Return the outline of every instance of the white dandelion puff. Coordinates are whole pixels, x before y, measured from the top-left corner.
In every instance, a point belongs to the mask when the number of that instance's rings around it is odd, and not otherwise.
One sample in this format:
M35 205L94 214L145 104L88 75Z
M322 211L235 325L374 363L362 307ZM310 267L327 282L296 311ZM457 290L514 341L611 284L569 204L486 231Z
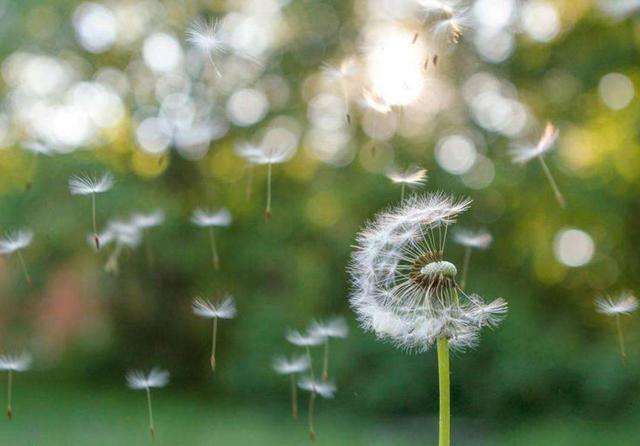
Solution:
M104 232L99 235L101 242L100 249L114 242L114 247L107 260L105 266L105 270L110 273L118 275L119 271L119 260L122 253L125 248L133 249L139 246L142 241L142 229L132 220L128 221L120 220L113 220L108 223L107 228Z
M296 154L296 148L291 146L274 146L256 145L248 143L240 143L236 148L236 154L244 159L249 163L255 165L268 165L267 178L267 202L264 214L265 218L265 222L269 222L271 215L271 201L272 165L287 162Z
M310 363L308 357L303 355L299 355L288 358L283 356L275 358L273 365L274 370L279 374L289 376L291 387L291 394L292 416L295 420L298 416L297 379L297 375L309 369L310 367Z
M158 209L149 213L135 213L132 217L132 223L136 225L141 230L145 247L148 266L152 267L154 262L154 258L152 244L149 236L148 235L148 231L152 228L159 226L165 222L165 215L163 211Z
M449 348L461 350L473 346L478 342L480 330L487 326L495 326L507 313L507 305L501 298L486 305L478 295L466 295L456 281L457 269L455 265L445 260L444 255L448 227L455 222L458 215L469 207L470 199L456 200L442 193L412 196L398 206L380 214L359 234L351 265L353 287L350 302L364 329L375 332L379 338L389 340L403 349L426 351L436 343L440 383L440 437L448 439L450 434Z
M98 236L96 217L96 194L98 194L106 192L112 188L114 184L114 178L110 173L106 172L100 177L92 177L85 175L74 175L69 180L69 188L72 195L91 195L92 199L92 216L94 239L96 249L100 250L100 240Z
M215 304L208 300L198 297L193 300L192 305L192 310L195 315L213 320L212 343L210 361L212 371L215 371L216 365L216 354L217 332L218 319L230 319L235 317L237 313L233 297L227 293L221 301Z
M381 96L368 89L364 89L362 92L362 99L361 103L363 107L370 109L380 114L385 115L389 113L393 110L391 105Z
M28 247L32 243L33 237L33 233L27 229L21 229L17 231L8 233L0 240L0 255L4 255L9 256L15 253L18 258L26 281L30 284L32 283L24 258L22 254L22 250Z
M314 421L315 403L316 395L319 395L326 399L333 398L336 391L336 385L330 382L321 382L312 377L303 377L298 383L298 386L302 389L310 392L308 414L308 426L310 439L314 441L317 437L315 430Z
M228 52L228 47L219 28L219 22L215 20L206 21L206 20L199 19L194 21L187 31L187 42L208 58L218 78L222 76L217 64L216 59L220 56Z
M408 187L417 188L423 186L427 180L427 170L416 166L411 166L403 171L396 168L392 168L387 171L385 175L394 184L401 184L401 200L404 200L405 192L405 188Z
M32 355L26 351L19 354L8 354L0 356L0 370L8 372L7 403L7 416L9 421L12 421L13 417L12 398L12 390L13 372L23 372L30 369L32 362Z
M472 249L478 249L482 250L486 249L491 245L493 238L489 232L485 230L480 230L474 231L461 229L454 232L454 241L465 248L465 251L463 265L462 278L460 282L460 286L463 290L466 286L468 270L469 269L471 253Z
M315 334L307 333L306 334L296 330L292 330L287 333L286 338L287 341L294 345L302 347L308 347L321 345L324 341L323 337L319 336Z
M457 43L462 35L464 29L464 25L468 21L466 17L466 8L463 8L462 1L458 0L416 0L419 6L422 17L421 28L423 28L428 24L433 25L433 33L438 37L444 35L446 39L452 43ZM414 35L412 43L416 43L421 31L417 31Z
M230 211L224 207L216 211L208 211L201 209L195 210L191 218L191 222L196 226L208 228L212 258L212 262L215 269L219 269L220 262L217 247L214 228L217 227L226 227L230 225L232 221L232 217Z
M550 185L553 191L555 197L562 209L566 206L566 202L551 172L544 159L544 155L555 147L557 141L559 136L559 131L552 123L548 122L545 127L544 131L537 144L533 145L523 145L515 147L511 150L512 161L517 164L525 164L533 159L537 158L539 161Z
M348 334L348 327L346 321L343 317L333 317L325 321L314 321L309 329L309 334L323 339L324 344L323 367L321 377L322 381L324 382L328 381L329 355L329 342L331 338L346 338Z
M618 340L621 358L625 367L627 363L627 358L624 338L620 315L629 315L638 308L638 300L630 291L624 291L614 298L608 296L606 297L600 297L595 300L596 311L602 314L615 317Z
M166 386L169 382L169 372L159 368L154 368L147 374L138 370L127 372L126 377L127 384L131 389L138 390L146 390L147 399L149 422L149 428L152 439L155 438L155 426L154 424L150 388L161 388Z
M348 125L351 125L352 121L350 111L350 101L348 83L351 78L356 74L357 69L357 65L354 58L347 58L338 65L324 64L322 68L325 74L332 80L339 83L342 94L346 112L346 120Z

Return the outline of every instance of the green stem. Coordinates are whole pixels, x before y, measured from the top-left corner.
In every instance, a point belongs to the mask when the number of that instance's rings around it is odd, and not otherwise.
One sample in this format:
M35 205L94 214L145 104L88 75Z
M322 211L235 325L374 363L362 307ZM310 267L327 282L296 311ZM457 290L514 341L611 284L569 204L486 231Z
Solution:
M9 421L12 421L13 416L12 405L11 407L12 393L12 370L8 370L8 389L7 416Z
M155 429L154 425L152 408L151 399L150 388L146 386L147 401L148 405L149 419L149 427L152 439L155 439Z
M404 199L405 193L405 185L403 182L401 185L401 201L405 200Z
M219 269L219 258L217 250L213 226L209 226L209 234L212 253L212 261L215 269Z
M31 285L32 281L29 274L22 254L20 250L18 250L17 253L23 272L23 273L28 284Z
M215 355L216 351L217 326L218 317L215 317L213 322L212 341L212 348L210 361L211 365L212 371L215 371L216 363Z
M317 437L314 427L314 410L316 395L315 391L312 391L310 395L309 402L309 411L308 415L309 431L309 437L313 442Z
M566 207L566 202L556 183L554 178L551 173L551 172L542 156L537 156L541 164L545 174L553 190L556 199L561 207L564 208Z
M446 337L440 337L437 342L438 369L439 375L439 441L438 446L450 446L450 373L449 350L448 341Z
M297 393L297 386L295 374L292 373L290 376L291 384L292 407L292 417L297 420L298 414Z
M271 194L272 196L271 187L272 169L272 165L270 162L268 165L267 188L267 202L265 212L265 222L269 222L271 215Z
M96 249L100 250L100 243L97 231L96 210L96 194L92 192L92 220L94 236L94 240L96 247Z
M464 290L466 283L468 270L470 261L471 253L471 247L467 246L469 247L466 247L464 259L463 264L462 278L460 286L460 288Z
M624 338L621 324L620 315L616 315L616 322L618 339L621 357L623 362L623 364L626 368L627 362L627 357L626 353L625 348Z
M329 338L327 337L325 341L324 350L323 370L321 375L322 381L327 382L328 380L328 374L329 352Z

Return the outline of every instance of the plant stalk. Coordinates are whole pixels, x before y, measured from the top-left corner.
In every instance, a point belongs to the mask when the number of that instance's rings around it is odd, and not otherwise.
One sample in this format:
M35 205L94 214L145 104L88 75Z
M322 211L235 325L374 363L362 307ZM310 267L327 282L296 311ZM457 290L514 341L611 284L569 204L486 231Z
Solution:
M292 407L292 417L297 420L298 414L297 389L296 377L294 373L290 374L291 385Z
M216 360L215 356L216 352L217 325L218 319L216 316L213 321L212 340L212 345L211 356L210 360L212 371L215 371L216 365Z
M445 337L440 337L437 342L438 369L439 377L439 441L438 446L450 446L450 367L448 339Z
M616 322L618 339L620 352L622 361L624 366L626 367L627 365L627 354L626 356L624 337L622 328L621 323L620 315L616 315Z
M9 421L12 421L13 417L13 412L11 404L12 396L12 370L8 370L8 390L7 411L7 416Z
M265 222L269 222L271 215L271 197L272 193L271 189L272 171L272 164L270 163L268 164L267 185L267 202L265 212Z
M154 425L152 408L151 399L150 388L146 386L147 401L148 405L149 419L149 426L150 432L152 439L155 439L155 429Z
M561 207L564 208L566 207L566 202L563 195L560 191L554 178L543 157L541 156L537 156L542 166L544 172L553 190L556 199Z

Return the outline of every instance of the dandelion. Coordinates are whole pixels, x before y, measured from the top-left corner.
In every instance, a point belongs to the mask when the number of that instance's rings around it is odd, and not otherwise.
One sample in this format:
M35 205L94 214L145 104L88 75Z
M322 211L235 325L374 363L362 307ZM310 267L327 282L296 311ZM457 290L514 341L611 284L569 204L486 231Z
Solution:
M215 227L228 227L232 221L231 213L227 208L222 208L216 211L210 212L202 209L198 209L194 211L191 221L196 226L208 228L210 243L212 254L212 262L215 269L219 269L219 259L214 230Z
M119 274L119 259L124 248L128 248L132 249L138 247L142 241L142 232L139 226L132 221L113 220L109 222L106 230L99 235L101 241L101 249L114 242L114 248L109 256L105 266L105 271L114 274Z
M478 296L465 294L456 281L457 269L455 265L445 260L444 255L448 227L455 222L458 215L470 206L469 199L456 200L442 192L423 196L412 196L398 206L380 214L359 234L350 269L354 287L350 301L363 328L376 334L379 338L392 341L399 348L423 352L437 344L440 398L439 446L450 446L450 375L449 352L451 348L461 350L476 345L481 327L497 325L507 312L507 304L502 298L487 304Z
M147 262L150 267L153 265L153 252L151 242L146 235L146 231L163 223L165 219L165 213L161 210L157 210L148 214L140 213L133 214L132 223L140 229L145 243L147 259Z
M356 73L356 64L354 58L348 58L341 62L340 65L336 66L329 64L323 64L323 70L328 77L334 81L339 82L342 93L345 106L347 124L351 125L350 103L348 85L349 79Z
M193 313L204 318L213 319L212 342L212 347L210 361L212 371L215 371L216 365L216 349L217 327L218 319L230 319L235 317L237 313L233 297L227 293L221 302L215 304L210 301L198 297L193 300L192 305L192 309Z
M69 181L69 188L72 195L91 195L92 199L92 212L93 232L96 249L100 250L100 240L98 236L96 218L96 194L103 193L111 189L114 183L114 179L112 175L107 172L102 177L98 178L82 175L72 176Z
M278 374L290 376L291 388L291 393L292 415L295 420L298 416L297 389L297 375L309 369L311 365L307 356L301 355L303 356L295 356L289 359L285 357L279 357L274 360L273 367Z
M348 328L345 319L341 317L333 317L324 322L314 321L309 330L310 335L318 337L323 339L324 344L323 367L321 377L322 381L324 382L328 381L329 351L329 342L331 338L346 338L348 332Z
M127 385L132 389L136 390L140 390L144 389L146 391L148 407L149 421L149 428L152 439L155 439L155 428L154 424L150 388L161 388L166 386L169 381L169 372L159 368L153 368L146 376L144 372L137 370L128 372L126 376Z
M31 367L32 357L30 353L26 352L17 355L15 354L4 355L0 356L0 370L6 371L8 372L7 409L7 416L9 421L12 421L13 417L12 400L12 376L13 372L22 372L27 370Z
M460 8L461 0L417 0L423 16L421 27L424 27L429 22L434 24L434 33L437 37L444 35L452 43L457 43L462 36L466 20L465 11ZM417 31L414 35L412 43L416 43L421 31Z
M370 109L380 114L385 115L392 111L392 107L384 98L368 89L364 89L362 93L362 106Z
M261 145L256 145L244 143L238 146L236 150L237 154L246 160L251 164L258 165L268 165L267 182L267 202L265 210L265 222L269 222L271 215L271 191L272 165L283 163L291 159L295 154L295 148L286 146L268 147Z
M8 256L14 253L17 255L26 281L30 284L32 283L31 278L28 272L24 258L21 251L31 244L33 237L33 233L27 229L22 229L17 231L6 234L0 241L0 255L6 255Z
M536 146L522 146L511 149L512 161L518 164L525 164L534 158L538 159L552 189L556 199L563 209L566 205L564 197L560 191L554 178L544 159L544 155L552 149L553 149L559 136L559 131L552 123L548 122L540 139Z
M466 285L466 280L470 262L471 253L472 249L479 249L483 250L488 248L491 244L493 240L492 234L485 230L472 231L468 230L459 230L454 233L454 241L465 248L462 274L462 278L460 282L460 286L463 290Z
M326 399L334 398L333 397L336 391L336 385L330 382L320 382L311 377L304 377L297 385L302 389L310 392L309 407L309 417L308 421L309 425L309 436L312 441L317 438L314 425L314 407L316 395L319 395Z
M219 27L219 22L216 20L207 21L199 19L192 23L191 27L187 30L187 41L195 48L203 54L207 56L217 76L220 77L222 76L215 59L228 51L227 45L221 34Z
M390 179L392 183L401 185L401 200L404 200L405 193L405 189L407 186L416 188L425 185L427 178L427 170L415 166L413 166L403 171L393 168L386 173L386 177Z
M619 294L616 298L606 297L600 297L595 300L596 311L607 316L614 316L616 320L617 334L621 358L625 367L627 363L624 338L621 323L620 315L629 315L638 308L638 301L636 297L632 295L628 290Z

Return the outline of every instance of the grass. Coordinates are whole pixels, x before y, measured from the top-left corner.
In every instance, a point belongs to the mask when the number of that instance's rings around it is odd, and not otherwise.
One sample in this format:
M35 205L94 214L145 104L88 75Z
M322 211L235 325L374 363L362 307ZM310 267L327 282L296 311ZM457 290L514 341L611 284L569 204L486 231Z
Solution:
M49 446L88 445L96 446L119 445L227 445L296 446L307 443L304 396L300 420L291 420L288 406L276 404L239 405L229 401L217 401L209 395L181 391L169 388L156 390L153 394L154 414L156 421L157 438L154 442L149 437L145 396L143 392L129 390L124 387L97 386L93 388L64 385L46 385L22 374L16 381L14 392L14 422L0 421L0 444L18 446L45 445ZM633 444L640 434L640 424L631 419L619 424L595 423L570 417L551 417L509 426L501 432L491 432L481 428L478 422L454 417L453 446L537 446L541 444L595 446L612 446ZM317 423L318 445L381 446L437 445L437 413L427 417L371 417L349 411L334 401L319 401ZM2 388L0 398L7 391Z

